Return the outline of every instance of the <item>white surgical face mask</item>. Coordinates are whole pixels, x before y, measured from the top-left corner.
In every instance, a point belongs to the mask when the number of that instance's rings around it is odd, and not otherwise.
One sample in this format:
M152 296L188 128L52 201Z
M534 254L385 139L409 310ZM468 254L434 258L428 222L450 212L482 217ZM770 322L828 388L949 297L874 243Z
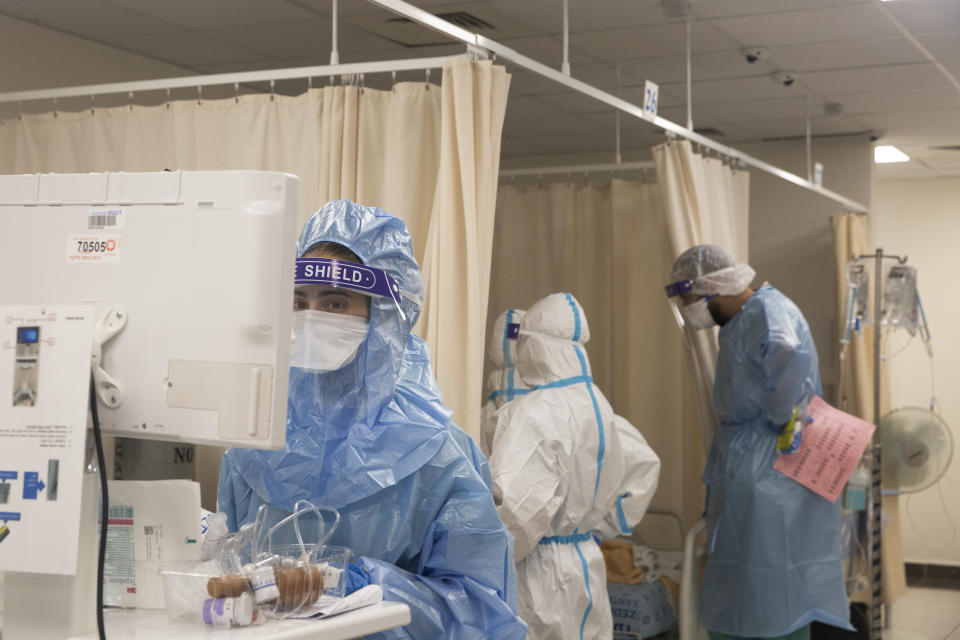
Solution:
M704 298L680 308L682 314L686 323L694 330L701 330L710 328L717 325L708 307L708 301Z
M367 318L357 316L310 310L295 312L290 361L291 366L319 372L332 371L342 368L354 359L360 346L366 338L369 322Z

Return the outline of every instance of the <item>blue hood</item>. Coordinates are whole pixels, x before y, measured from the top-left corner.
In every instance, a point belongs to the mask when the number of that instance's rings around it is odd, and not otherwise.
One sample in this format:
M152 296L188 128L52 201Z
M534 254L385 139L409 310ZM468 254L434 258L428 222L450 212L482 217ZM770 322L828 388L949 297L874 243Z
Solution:
M401 284L403 318L391 298L371 298L370 329L354 360L339 370L323 373L290 368L286 445L279 451L231 449L225 455L238 472L231 481L245 483L266 502L291 512L297 499L317 500L337 509L393 485L420 468L441 448L450 417L440 401L432 402L420 394L406 392L398 384L404 364L404 356L421 310L423 286L405 222L377 208L362 206L347 200L331 201L311 217L302 230L296 249L299 258L319 242L334 242L349 248L368 266L384 270Z

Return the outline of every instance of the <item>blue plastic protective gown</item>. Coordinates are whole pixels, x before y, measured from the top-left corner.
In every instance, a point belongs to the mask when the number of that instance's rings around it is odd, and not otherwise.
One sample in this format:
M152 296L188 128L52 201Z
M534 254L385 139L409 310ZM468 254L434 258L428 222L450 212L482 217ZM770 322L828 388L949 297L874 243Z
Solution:
M350 547L373 583L382 586L385 599L409 604L412 618L410 625L371 636L375 638L523 638L527 627L517 615L516 577L513 559L513 540L499 518L487 485L449 426L449 412L440 401L423 342L409 334L419 314L422 285L404 222L385 212L342 200L328 203L308 221L298 241L298 257L322 240L344 244L367 265L386 270L408 294L401 299L406 318L401 317L392 299L372 298L369 332L353 361L335 372L316 373L296 368L290 370L286 446L278 451L231 449L223 456L218 499L219 510L226 513L231 531L254 519L260 505L269 505L268 523L275 523L290 513L299 498L338 509L342 520L328 543ZM293 527L287 527L272 538L276 544L293 542ZM312 536L310 516L300 523L306 537Z
M410 334L404 355L398 387L399 391L417 397L422 405L431 407L440 422L447 424L455 441L473 465L488 489L492 491L492 480L487 458L470 436L451 420L452 412L443 404L442 397L433 374L428 346L422 339L415 335Z
M814 621L849 629L847 600L842 576L840 538L841 504L832 503L773 469L778 432L788 422L796 405L820 392L817 353L806 321L792 301L766 284L745 303L740 312L719 331L720 349L713 397L721 425L713 442L703 478L709 487L708 524L708 559L701 601L701 622L708 630L745 637L766 638L788 634Z

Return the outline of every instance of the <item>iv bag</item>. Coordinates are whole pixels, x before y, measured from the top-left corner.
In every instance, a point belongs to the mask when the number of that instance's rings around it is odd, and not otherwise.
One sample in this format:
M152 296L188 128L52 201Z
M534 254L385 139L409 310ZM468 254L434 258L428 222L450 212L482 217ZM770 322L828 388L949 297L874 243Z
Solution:
M868 266L864 261L855 260L848 263L846 271L847 295L845 310L847 314L847 322L852 323L855 319L859 319L861 325L870 323L872 319L869 310L869 293L870 289L869 285L870 277Z
M917 268L911 265L892 265L887 269L884 280L883 297L881 309L881 323L894 328L902 328L907 330L911 336L916 334L919 324L919 317L917 285Z

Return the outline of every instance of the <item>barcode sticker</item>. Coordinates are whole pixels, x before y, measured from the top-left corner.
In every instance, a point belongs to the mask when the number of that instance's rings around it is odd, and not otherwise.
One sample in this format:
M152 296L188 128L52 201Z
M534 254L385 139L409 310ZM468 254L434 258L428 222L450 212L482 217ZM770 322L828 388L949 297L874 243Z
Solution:
M134 510L132 506L117 505L119 506L109 506L109 518L112 519L126 519L124 520L132 519L134 514Z
M89 211L88 218L88 229L110 229L122 227L124 220L123 209L119 208L94 208Z

